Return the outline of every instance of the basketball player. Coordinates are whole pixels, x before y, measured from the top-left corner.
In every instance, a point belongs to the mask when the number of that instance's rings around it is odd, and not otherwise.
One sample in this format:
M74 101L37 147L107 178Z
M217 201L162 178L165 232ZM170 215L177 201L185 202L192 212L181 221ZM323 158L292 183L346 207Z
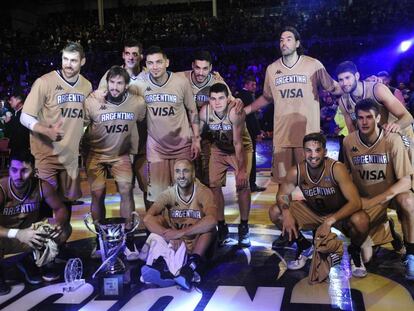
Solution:
M12 254L22 252L27 252L22 261L19 262L17 266L23 273L28 283L33 284L38 284L42 281L42 277L39 268L34 264L33 249L42 249L48 242L51 239L60 244L68 239L72 230L69 220L69 214L67 209L49 183L39 180L33 176L34 168L34 159L29 151L21 151L10 155L9 177L5 177L0 180L0 258L2 259L5 254ZM41 220L42 202L45 202L53 209L55 225L51 227L51 232L47 235L33 228L32 225ZM4 282L3 275L0 275L0 295L4 295L10 292L10 287ZM53 276L44 274L43 276L45 280L49 281L59 279L59 274Z
M340 93L339 85L331 78L322 64L316 59L303 55L303 49L301 45L300 36L296 29L292 27L286 27L280 34L280 49L283 56L267 67L263 95L258 98L249 106L245 108L247 114L258 110L271 102L275 104L274 121L274 136L273 140L274 148L272 171L274 181L280 184L284 179L287 170L294 164L300 163L303 159L302 139L306 134L320 131L320 111L318 93L319 86L330 92Z
M175 160L183 158L196 159L200 152L199 119L190 84L186 78L181 75L168 71L169 61L165 53L160 47L152 46L147 50L146 63L148 71L139 82L139 88L142 92L147 106L147 115L148 137L147 143L148 177L148 200L154 202L160 193L173 183L173 168Z
M269 215L272 222L276 224L278 228L282 230L282 234L287 235L290 241L295 240L298 246L296 260L288 262L288 269L293 270L301 269L305 264L312 250L311 245L300 232L299 229L310 230L318 230L319 236L324 237L328 235L333 225L351 238L351 244L349 250L351 257L352 274L356 277L364 277L368 274L361 260L360 247L368 235L369 223L369 217L361 208L361 200L357 190L350 177L345 166L341 163L327 157L326 140L322 134L318 133L306 134L303 141L305 160L291 168L288 172L286 182L281 184L276 196L277 204L269 209ZM306 201L291 201L291 195L296 186L300 186Z
M320 131L320 110L318 94L318 88L320 87L334 94L341 94L341 90L338 84L333 80L319 60L304 55L299 32L294 27L285 27L282 31L280 37L280 49L283 56L267 67L263 91L263 95L258 98L250 105L245 108L246 114L257 111L271 102L274 103L273 159L272 168L273 181L280 184L284 181L288 168L303 161L302 138L307 134ZM287 240L275 240L276 245L284 245Z
M140 189L143 193L143 199L146 210L150 208L150 203L147 199L147 192L146 151L147 132L146 121L144 120L137 123L138 129L139 141L138 152L134 157L134 162L133 166L135 175ZM125 42L122 57L124 61L123 68L126 69L130 77L129 87L138 84L138 77L144 73L141 70L140 63L143 58L143 49L142 44L134 39L130 39ZM106 71L99 84L99 89L105 91L107 90ZM139 94L143 95L138 92L132 92Z
M350 61L346 61L338 65L336 71L339 84L344 92L339 101L339 107L343 113L349 131L352 132L356 130L356 126L357 120L355 110L355 106L359 100L369 98L373 100L379 105L381 118L379 124L382 126L386 133L393 132L393 133L400 132L410 138L414 136L412 129L413 117L400 101L396 98L385 84L376 82L360 81L360 75L355 64Z
M144 222L151 234L146 242L150 247L146 263L141 269L143 281L156 284L163 287L171 286L176 283L185 289L190 289L194 282L200 283L200 267L206 254L214 239L216 222L216 209L211 191L196 179L193 164L188 159L176 161L174 165L174 174L175 184L160 194L145 216Z
M48 182L60 193L65 200L72 201L81 197L78 166L79 145L83 132L84 102L86 98L92 90L91 83L80 74L80 69L86 62L84 51L81 45L70 41L62 51L62 69L53 71L44 75L36 80L25 102L20 120L22 124L31 130L31 151L35 158L39 177Z
M107 73L107 94L104 100L91 96L86 99L85 106L85 120L89 123L83 141L86 154L86 169L92 197L91 206L92 217L94 221L101 221L105 219L105 202L106 187L105 183L107 171L110 170L115 179L120 196L120 211L121 217L125 218L127 224L131 224L131 214L135 209L132 187L132 164L130 160L130 154L135 154L138 150L138 135L136 122L145 119L146 108L143 98L139 96L130 94L127 89L130 77L127 71L119 66L113 66ZM127 247L134 252L134 247L131 242ZM132 260L137 258L126 255L128 260Z
M192 70L182 72L183 75L189 80L197 107L198 111L200 111L201 107L208 103L209 99L209 88L216 83L223 83L228 87L218 73L212 73L212 58L210 53L204 50L200 50L195 53L193 57ZM209 171L208 167L211 145L206 132L201 135L201 156L197 158L195 163L196 173L196 177L204 184L208 186L209 184ZM237 99L230 95L234 105Z
M233 107L229 107L229 98L228 88L223 83L216 83L210 87L209 94L209 104L202 107L200 111L200 126L209 132L212 141L211 154L209 165L209 174L210 188L212 189L217 207L218 231L218 240L219 244L223 244L228 238L228 227L225 222L224 211L224 199L222 187L225 186L227 169L231 167L235 170L236 186L241 221L238 227L238 244L242 247L250 247L250 243L248 222L250 209L250 189L248 180L251 168L253 147L245 123L245 113L238 114Z
M371 246L384 244L392 240L387 230L387 207L395 208L401 222L407 256L407 269L406 277L414 280L414 196L411 182L414 172L404 143L400 135L392 132L386 135L386 130L379 126L381 118L380 109L373 99L367 98L358 102L355 107L358 130L353 132L344 139L344 154L345 162L351 171L353 181L357 187L362 199L362 208L370 217L370 234L363 246L363 257L366 262L370 254Z

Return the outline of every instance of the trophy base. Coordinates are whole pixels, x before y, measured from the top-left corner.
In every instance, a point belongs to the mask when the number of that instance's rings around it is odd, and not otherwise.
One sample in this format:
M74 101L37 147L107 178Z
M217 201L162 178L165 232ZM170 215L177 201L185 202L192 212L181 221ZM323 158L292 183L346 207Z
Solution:
M80 287L85 284L85 279L78 279L69 284L65 284L63 287L63 292L73 292L77 290Z
M121 274L107 274L100 277L99 276L99 280L100 296L107 297L116 297L121 296L123 295L124 287L124 275L123 273Z

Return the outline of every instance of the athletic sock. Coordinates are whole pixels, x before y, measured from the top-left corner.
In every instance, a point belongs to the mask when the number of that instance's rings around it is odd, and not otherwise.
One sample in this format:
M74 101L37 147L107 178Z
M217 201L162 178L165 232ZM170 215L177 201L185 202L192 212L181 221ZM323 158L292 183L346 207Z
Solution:
M406 252L407 256L409 254L414 255L414 243L410 243L405 241L404 244L406 248Z

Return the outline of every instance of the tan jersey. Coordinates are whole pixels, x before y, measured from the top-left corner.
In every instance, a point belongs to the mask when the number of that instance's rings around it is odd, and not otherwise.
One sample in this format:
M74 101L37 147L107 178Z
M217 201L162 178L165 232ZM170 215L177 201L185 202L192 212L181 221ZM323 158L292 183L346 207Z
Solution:
M347 202L340 189L340 188L335 179L333 170L337 161L329 158L325 158L324 163L324 168L321 174L317 180L314 180L310 177L306 161L304 161L297 165L298 172L297 176L298 178L297 183L302 191L306 200L307 205L315 212L319 215L327 215L335 212L343 207Z
M317 59L301 55L293 67L287 67L280 58L268 66L266 72L263 94L266 99L274 102L274 135L273 142L274 146L283 147L302 147L302 143L303 137L307 134L320 131L320 111L318 91L318 87L321 87L328 91L334 91L334 81L330 76L322 64Z
M353 180L359 191L362 197L373 197L386 191L389 187L397 182L401 177L412 175L414 171L408 156L407 148L399 134L391 133L385 136L383 130L381 130L379 137L371 147L364 144L359 135L359 131L352 132L344 139L343 146L345 163L351 171Z
M342 95L339 101L339 107L343 114L349 115L354 125L355 129L357 129L357 120L355 111L355 107L358 101L364 99L368 98L374 100L377 104L379 108L379 113L381 117L379 124L382 125L389 122L393 122L398 120L393 114L389 112L387 108L376 98L374 90L377 82L373 82L361 81L363 88L363 93L361 98L355 99L351 94L347 93ZM401 130L402 134L408 137L414 137L412 126L408 126L407 128Z
M170 187L159 195L155 203L163 207L162 214L170 227L178 230L195 224L201 220L202 218L206 216L205 209L213 204L213 196L211 190L196 179L194 186L193 193L188 202L181 198L176 185Z
M139 86L144 92L144 97L147 108L148 142L147 140L147 157L150 162L152 159L152 151L156 152L158 156L164 159L173 159L184 153L190 153L192 130L190 126L187 110L191 110L196 111L196 106L193 97L191 87L187 79L180 75L170 72L168 79L163 85L158 85L151 81L150 74L145 74Z
M4 201L0 203L0 225L7 228L17 228L24 229L30 227L31 224L39 220L39 216L41 204L43 197L41 182L39 179L35 178L30 179L30 184L27 192L23 197L19 197L13 190L11 186L11 180L9 177L5 177L0 180L0 188L4 197Z
M221 119L214 111L209 104L206 110L206 119L205 117L206 129L210 134L209 136L214 147L228 153L236 153L233 145L233 125L229 118L229 110ZM253 150L251 138L245 125L244 126L242 137L242 141L245 151L251 151Z
M210 73L205 80L202 85L198 85L193 81L192 76L192 71L184 71L177 74L183 75L187 78L191 85L192 90L194 97L195 102L197 106L199 112L202 106L209 103L209 91L211 86L216 83L221 83L227 86L229 93L229 99L234 99L229 88L226 83L222 80L217 78L217 77Z
M130 94L127 92L124 100L118 105L105 100L99 100L90 96L86 99L85 106L85 117L87 122L90 122L84 136L84 144L89 151L96 154L100 154L108 156L118 156L130 153L137 153L138 149L138 135L136 122L145 119L146 107L142 97Z
M38 133L31 132L31 151L36 159L42 159L54 155L58 155L60 163L64 165L72 163L77 159L79 152L79 145L83 132L84 102L87 96L91 93L92 89L91 83L81 75L73 86L66 81L61 75L59 71L53 71L42 76L36 80L23 106L23 112L36 118L43 124L54 125L62 118L64 135L63 139L57 142L53 142L47 137Z

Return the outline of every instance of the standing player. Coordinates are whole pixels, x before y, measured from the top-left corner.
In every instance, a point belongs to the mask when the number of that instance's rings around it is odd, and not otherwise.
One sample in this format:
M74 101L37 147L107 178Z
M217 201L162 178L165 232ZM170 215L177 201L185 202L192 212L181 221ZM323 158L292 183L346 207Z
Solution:
M24 104L20 122L31 130L31 151L35 157L39 177L48 182L68 201L73 201L81 197L78 166L79 144L83 133L84 101L92 90L91 83L80 74L80 69L86 62L84 51L81 45L71 41L62 51L62 69L53 71L44 75L36 80Z
M414 280L414 197L412 185L412 180L414 173L406 148L400 135L395 133L385 133L385 129L379 127L381 118L380 111L375 101L371 99L362 99L355 107L358 130L353 132L344 139L344 154L345 162L350 169L353 180L357 187L362 199L362 207L370 217L370 237L363 246L363 253L370 255L370 246L383 244L389 242L391 238L386 225L388 207L396 208L402 227L407 255L407 262L406 277ZM365 261L370 258L365 254Z
M208 51L202 50L196 52L193 57L192 70L181 72L190 82L198 112L204 105L208 104L209 98L209 90L212 85L216 83L223 83L228 87L218 74L212 74L212 59L211 55ZM196 159L195 165L197 178L203 183L208 186L209 184L209 172L208 165L209 161L211 144L207 136L208 134L205 132L201 134L201 156ZM230 95L232 100L236 100Z
M106 188L105 183L107 170L110 170L115 179L121 199L120 204L120 216L126 219L129 225L131 213L135 210L135 206L132 189L132 166L129 155L137 153L138 145L138 136L136 122L145 119L146 108L142 97L130 94L127 90L130 78L128 72L120 66L114 66L107 72L107 95L103 101L93 96L88 97L85 104L85 119L89 124L84 137L84 146L87 154L86 161L86 169L92 197L91 208L92 216L94 221L101 221L105 219L105 200ZM132 244L127 246L134 252Z
M167 71L170 62L161 47L153 46L147 50L146 63L148 71L140 82L139 88L143 91L144 97L147 107L147 115L148 137L147 143L148 177L148 200L154 202L160 193L173 183L173 170L174 162L178 159L196 159L200 152L199 119L190 84L183 76Z
M368 98L374 100L377 104L380 110L381 119L379 124L383 127L386 133L392 132L395 133L400 131L408 137L413 137L412 125L414 120L409 112L400 101L396 98L385 84L376 82L360 81L360 75L355 64L350 61L346 61L338 65L336 71L339 84L344 92L339 101L339 107L343 113L349 131L352 132L356 130L357 117L355 111L355 106L360 100Z
M137 123L138 129L139 141L138 152L134 157L134 173L137 178L138 184L140 189L143 193L143 199L146 210L150 207L150 203L147 200L147 176L145 168L147 163L146 158L146 153L147 129L145 120ZM134 39L125 41L122 56L124 63L122 66L128 73L130 77L129 87L130 86L137 84L139 79L140 74L144 74L141 71L140 63L143 58L143 49L142 44ZM99 84L99 89L107 91L106 71Z
M9 177L5 177L0 180L0 260L6 254L12 254L20 252L28 252L22 261L17 264L18 268L22 271L25 276L26 281L31 284L39 284L42 280L41 272L36 264L34 264L33 250L45 248L51 238L58 244L62 243L68 239L72 231L69 221L69 214L67 209L51 186L46 182L39 180L33 176L34 170L34 159L29 151L21 151L10 155ZM54 221L56 226L50 227L51 231L47 236L41 231L33 228L33 224L41 220L41 209L44 201L51 207L54 212ZM4 282L3 275L0 275L0 295L4 295L10 292L10 287ZM53 273L42 274L45 281L50 281L55 280L59 278L59 274ZM57 255L56 248L54 252L49 248L50 252L49 256L53 257ZM49 262L54 258L49 258Z
M248 221L249 217L251 199L248 178L250 172L252 160L252 145L251 140L245 125L245 113L237 114L234 108L229 106L229 95L227 86L220 83L216 83L210 87L209 96L209 104L203 106L200 112L201 128L205 125L205 129L210 133L212 141L211 154L209 165L209 175L210 187L213 191L214 196L218 211L218 236L219 244L224 243L228 236L228 227L225 222L224 211L224 199L222 188L225 184L227 171L230 166L235 170L236 183L236 187L241 220L238 229L239 238L238 242L241 247L249 247L250 245Z
M196 179L193 164L188 160L178 160L174 163L174 173L175 185L161 193L144 218L144 222L149 231L152 232L147 241L150 247L146 265L142 267L142 277L145 282L155 283L160 286L170 286L176 283L186 289L190 289L193 282L200 282L200 265L214 239L216 222L216 209L211 191ZM174 282L175 270L179 270L177 275ZM184 259L188 253L187 261ZM172 252L174 256L169 256ZM160 216L163 221L160 222Z
M349 249L352 259L352 274L356 277L365 277L367 273L361 260L360 249L368 234L369 224L369 217L361 208L361 202L358 192L349 175L345 166L341 163L326 157L327 152L325 136L318 133L306 134L303 141L305 160L291 168L288 172L286 180L279 189L276 197L277 205L270 208L269 213L271 221L275 223L291 241L295 240L298 246L296 260L288 263L288 269L295 270L302 268L305 264L312 250L311 245L300 233L299 229L310 230L318 230L319 236L323 237L328 235L333 225L352 239ZM305 196L305 202L291 201L291 194L298 185Z
M273 157L272 172L274 181L279 184L283 182L287 171L293 164L300 163L303 159L302 139L306 134L320 131L320 110L318 94L318 88L321 87L330 92L340 93L340 87L331 77L319 60L303 55L299 32L294 27L285 27L280 36L280 49L283 56L267 67L263 94L250 105L245 108L246 114L257 111L271 102L275 104L274 118Z

